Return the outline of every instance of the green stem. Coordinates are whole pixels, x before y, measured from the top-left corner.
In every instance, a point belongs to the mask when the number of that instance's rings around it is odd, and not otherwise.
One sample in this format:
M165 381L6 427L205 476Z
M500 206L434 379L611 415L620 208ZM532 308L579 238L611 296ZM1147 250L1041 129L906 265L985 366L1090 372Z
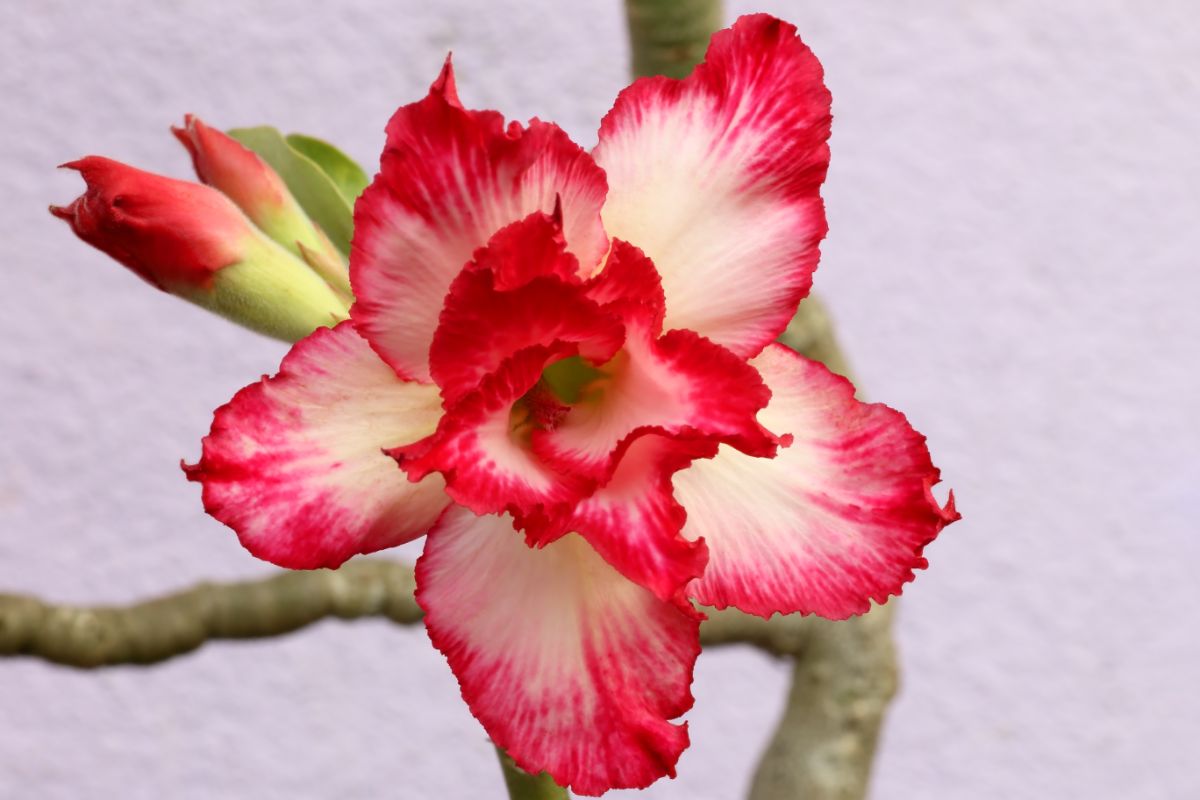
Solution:
M504 777L510 800L569 800L569 795L566 789L559 787L547 773L532 775L521 769L504 751L497 746L496 750Z
M632 71L635 76L663 75L678 78L685 77L702 58L712 34L723 27L723 9L721 0L626 0L626 12L632 52Z

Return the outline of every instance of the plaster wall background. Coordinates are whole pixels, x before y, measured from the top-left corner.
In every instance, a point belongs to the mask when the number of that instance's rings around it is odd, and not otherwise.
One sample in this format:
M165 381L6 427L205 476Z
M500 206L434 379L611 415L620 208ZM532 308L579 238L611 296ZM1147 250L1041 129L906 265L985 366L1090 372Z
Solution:
M824 63L835 100L834 157L826 192L831 228L816 281L868 395L902 409L924 434L966 517L927 551L933 567L905 592L898 630L904 670L902 692L886 725L873 798L1200 798L1195 742L1200 729L1194 577L1200 562L1200 379L1200 270L1200 9L1186 0L1139 4L1109 0L845 3L735 1L729 14L766 9L793 21ZM586 146L626 75L626 45L618 0L445 0L352 0L343 3L8 0L0 38L0 268L0 588L80 603L129 601L203 580L264 574L225 528L201 513L198 488L183 481L177 460L194 457L217 404L277 364L285 349L154 291L72 237L44 208L77 194L79 179L52 166L94 152L181 177L189 174L187 157L166 129L189 110L222 127L266 123L331 139L373 170L390 111L421 95L452 47L467 104L556 120ZM460 701L451 675L420 629L329 622L281 640L215 645L155 669L122 668L87 674L29 661L0 661L0 797L244 798L499 797L499 775L484 735ZM784 668L751 651L705 654L697 671L692 739L676 780L659 782L645 797L726 800L740 795L786 688Z

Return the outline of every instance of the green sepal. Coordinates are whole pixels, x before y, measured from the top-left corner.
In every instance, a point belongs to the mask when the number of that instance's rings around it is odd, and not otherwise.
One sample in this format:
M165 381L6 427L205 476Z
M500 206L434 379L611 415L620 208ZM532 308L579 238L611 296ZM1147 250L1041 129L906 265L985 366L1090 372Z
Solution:
M317 164L336 185L344 198L352 205L369 183L369 178L363 169L350 157L333 145L320 139L302 134L292 133L285 137L290 146Z
M281 177L306 214L316 223L339 251L345 255L349 255L353 224L352 207L335 181L311 158L293 147L277 129L268 125L249 128L230 129L227 133L266 161Z
M348 318L350 301L332 288L309 265L263 234L257 232L243 243L244 259L217 270L208 285L179 284L163 287L168 291L247 328L284 341L293 342L305 337L319 327L331 327Z

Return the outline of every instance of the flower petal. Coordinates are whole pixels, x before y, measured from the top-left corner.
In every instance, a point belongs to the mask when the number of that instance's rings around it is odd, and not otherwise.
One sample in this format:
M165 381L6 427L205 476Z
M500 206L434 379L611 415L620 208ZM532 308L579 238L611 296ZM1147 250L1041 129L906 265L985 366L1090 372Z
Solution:
M619 320L586 297L577 277L577 261L565 251L556 226L548 216L539 213L503 229L462 271L450 287L430 351L431 372L448 406L478 387L483 379L519 350L533 346L551 347L559 343L577 344L579 353L589 359L603 361L612 357L624 340L624 329Z
M594 158L606 170L610 189L602 215L608 233L642 247L660 271L667 300L666 328L690 328L744 357L753 356L782 331L809 288L827 226L819 190L827 169L830 100L819 61L797 37L795 27L766 15L752 15L713 37L704 62L684 81L661 78L640 79L622 92L602 124Z
M884 602L927 565L921 551L945 525L959 518L952 499L943 510L930 493L940 474L931 462L924 437L912 429L902 414L883 405L858 402L848 380L776 343L752 361L774 394L759 419L774 431L794 438L774 459L753 458L725 447L710 461L699 461L674 476L675 496L688 512L683 535L707 542L710 558L705 574L691 585L690 592L699 602L721 608L732 606L756 615L799 612L840 619L869 610L869 601Z
M488 241L485 248L476 252L467 268L486 269L492 272L498 289L504 291L513 290L539 277L556 277L569 284L581 284L579 260L568 250L563 231L562 207L559 201L551 214L538 211L497 231Z
M613 240L611 253L602 271L590 279L586 285L586 293L589 298L622 319L640 322L643 327L657 334L662 331L665 314L665 298L661 278L651 260L639 248L620 240Z
M336 567L351 556L397 545L426 533L449 502L440 475L413 484L380 449L417 440L434 429L441 412L435 387L404 381L382 362L348 321L332 329L321 329L294 345L275 376L244 388L226 405L217 410L210 434L204 440L201 462L187 468L189 479L202 482L205 510L236 531L243 545L255 556L289 568Z
M539 550L527 547L506 516L477 517L457 506L449 510L430 535L417 567L418 601L426 612L426 625L434 645L444 653L461 686L464 699L494 741L528 772L548 771L557 782L581 794L594 795L615 788L642 788L665 774L673 775L676 760L688 742L686 726L669 723L692 706L692 668L699 651L697 614L662 601L622 577L577 536L568 536Z
M358 300L350 313L361 331L381 356L401 374L420 381L430 380L428 352L447 290L472 253L503 227L536 211L551 212L561 200L564 237L584 272L590 274L608 248L598 213L607 189L602 169L558 127L534 119L527 128L505 122L497 112L464 110L456 101L449 63L425 100L400 108L387 126L388 138L378 176L357 202L350 277Z
M514 404L532 390L549 362L572 355L577 348L562 343L553 347L531 347L520 351L483 380L478 390L467 395L447 410L435 433L418 442L388 451L413 480L421 480L434 471L445 476L447 495L478 514L510 511L523 514L542 504L575 503L595 485L580 475L559 474L534 456L514 419Z
M690 330L674 330L660 336L654 302L637 307L616 299L607 307L625 311L626 344L616 358L600 368L605 377L585 388L583 396L556 428L533 432L534 452L560 471L580 474L602 483L614 470L621 442L637 432L651 429L662 434L699 434L718 437L745 450L763 455L773 452L775 440L755 421L755 413L765 405L770 394L753 368L729 351ZM653 265L638 249L616 239L601 278L611 271L638 286L644 285L647 271L653 273ZM612 286L605 286L603 295L618 298L632 296ZM641 265L633 268L621 261Z
M687 514L672 494L671 475L699 458L710 458L717 453L718 443L707 439L669 437L649 432L624 442L612 478L601 488L577 503L544 509L519 521L531 544L541 546L571 531L581 534L605 560L627 578L647 588L662 600L679 599L689 582L703 573L707 560L707 549L703 541L690 541L680 534Z
M104 157L88 156L60 166L78 171L87 184L86 191L66 207L50 206L51 214L68 222L76 236L112 257L155 287L168 292L182 287L211 288L218 271L248 259L255 239L261 235L229 199L211 187L158 175Z

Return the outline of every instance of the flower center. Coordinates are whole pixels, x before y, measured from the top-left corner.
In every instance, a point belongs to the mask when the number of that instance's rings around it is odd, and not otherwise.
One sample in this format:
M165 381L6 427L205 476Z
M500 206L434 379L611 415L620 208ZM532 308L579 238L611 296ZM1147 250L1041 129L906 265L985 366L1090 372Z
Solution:
M612 375L611 367L615 365L620 355L600 368L580 356L572 356L553 363L545 368L539 382L514 404L510 412L509 428L512 436L519 440L527 440L535 428L555 430L574 405L599 399Z
M596 367L580 356L573 356L558 361L546 367L541 380L557 399L568 405L577 404L588 390L598 388L593 385L610 374L606 371Z

